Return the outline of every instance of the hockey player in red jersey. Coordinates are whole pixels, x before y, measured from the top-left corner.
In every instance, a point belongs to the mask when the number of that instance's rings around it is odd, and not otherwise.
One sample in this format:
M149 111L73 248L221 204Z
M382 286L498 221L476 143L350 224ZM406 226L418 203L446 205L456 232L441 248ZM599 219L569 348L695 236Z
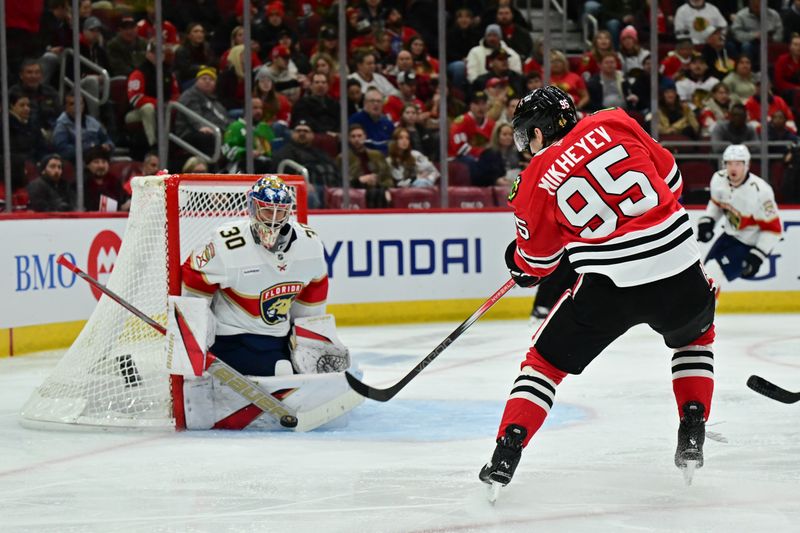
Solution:
M694 469L703 465L704 425L710 411L713 388L714 292L700 265L700 254L687 213L678 202L683 184L673 156L645 133L623 110L608 109L579 120L570 97L553 85L534 90L519 102L512 121L518 150L531 151L533 159L513 185L509 198L515 213L516 237L507 248L506 261L514 280L521 286L534 286L555 270L565 256L579 275L577 283L558 300L536 333L508 399L497 435L497 448L478 476L496 490L511 480L524 448L543 423L555 399L556 387L569 374L580 374L595 357L631 327L644 322L661 335L672 352L672 382L680 420L675 463L689 478Z

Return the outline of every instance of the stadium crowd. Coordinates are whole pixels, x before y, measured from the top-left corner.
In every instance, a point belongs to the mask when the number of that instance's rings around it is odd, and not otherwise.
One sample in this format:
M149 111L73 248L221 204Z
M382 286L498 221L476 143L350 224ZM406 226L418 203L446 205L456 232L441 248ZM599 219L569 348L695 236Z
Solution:
M531 38L533 29L513 1L448 0L447 65L438 64L436 6L434 0L368 0L347 2L347 65L338 65L337 3L333 0L176 0L163 3L164 97L188 107L204 120L177 113L171 131L213 159L215 131L222 136L221 158L207 162L171 144L168 161L157 160L156 63L153 2L80 1L80 54L110 72L109 102L97 104L104 82L93 70L82 68L80 86L95 98L82 99L82 143L75 146L75 100L69 90L59 99L60 65L64 50L72 46L72 10L69 0L7 0L10 144L15 210L64 211L75 209L74 164L77 149L83 153L85 209L126 209L130 204L130 177L167 168L173 172L243 172L245 156L244 79L251 76L255 172L275 172L282 160L290 159L309 169L311 209L341 206L341 130L348 133L351 199L356 207L431 207L438 201L440 68L448 69L448 165L451 205L469 207L504 205L505 193L527 158L514 149L511 115L521 95L543 83L543 42ZM550 50L550 82L567 91L582 114L618 106L648 127L655 112L661 141L710 141L694 146L684 142L677 150L710 156L685 162L684 180L706 190L714 167L708 161L730 144L758 140L760 133L760 83L768 83L768 139L788 142L770 149L784 155L770 166L773 187L781 201L799 201L796 113L800 110L800 0L770 0L767 21L759 19L760 0L659 1L657 60L648 49L649 0L607 0L602 3L567 1L569 17L579 22L590 16L599 25L583 55ZM244 65L243 8L248 5L252 16L252 63ZM340 124L340 74L346 72L347 125ZM651 110L650 69L659 68L658 107ZM769 65L759 65L759 40L768 41Z

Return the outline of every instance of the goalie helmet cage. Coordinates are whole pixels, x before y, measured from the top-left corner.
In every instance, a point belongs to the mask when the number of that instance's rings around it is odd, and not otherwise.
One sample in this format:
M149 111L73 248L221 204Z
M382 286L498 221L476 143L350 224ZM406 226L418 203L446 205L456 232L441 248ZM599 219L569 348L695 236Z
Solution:
M53 372L31 396L21 412L23 425L42 427L74 427L89 426L114 427L185 428L182 393L182 377L168 374L167 365L168 348L166 338L106 296L102 296L78 337L59 362ZM218 225L247 216L246 191L260 175L165 175L135 178L132 183L133 198L122 244L110 275L100 281L135 307L166 327L168 296L181 294L181 265L191 252L205 245ZM280 175L297 192L297 220L303 223L307 220L307 188L301 176Z

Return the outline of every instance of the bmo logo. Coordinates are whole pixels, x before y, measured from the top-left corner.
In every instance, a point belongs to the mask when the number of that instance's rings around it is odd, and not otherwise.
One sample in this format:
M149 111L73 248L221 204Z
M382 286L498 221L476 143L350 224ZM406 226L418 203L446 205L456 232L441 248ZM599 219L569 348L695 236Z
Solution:
M87 261L87 271L89 275L106 285L113 269L122 243L121 239L115 232L108 230L104 230L97 234L90 246ZM93 296L98 300L102 294L100 290L90 285Z

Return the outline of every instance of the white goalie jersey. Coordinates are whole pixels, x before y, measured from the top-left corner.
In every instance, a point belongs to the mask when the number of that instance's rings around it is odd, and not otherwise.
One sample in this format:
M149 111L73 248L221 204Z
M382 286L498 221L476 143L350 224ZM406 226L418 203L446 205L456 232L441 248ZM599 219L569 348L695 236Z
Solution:
M293 236L285 252L270 252L255 241L250 228L250 221L245 219L219 226L209 243L202 249L193 250L182 266L183 294L200 296L210 299L216 323L216 335L235 335L245 333L281 337L289 335L293 318L324 315L328 286L327 268L322 244L315 232L302 224L292 221Z
M724 232L750 246L754 246L768 254L782 237L782 227L772 188L766 181L750 172L745 180L738 188L731 185L725 171L721 170L713 174L710 185L710 200L704 214L716 221L725 216Z

